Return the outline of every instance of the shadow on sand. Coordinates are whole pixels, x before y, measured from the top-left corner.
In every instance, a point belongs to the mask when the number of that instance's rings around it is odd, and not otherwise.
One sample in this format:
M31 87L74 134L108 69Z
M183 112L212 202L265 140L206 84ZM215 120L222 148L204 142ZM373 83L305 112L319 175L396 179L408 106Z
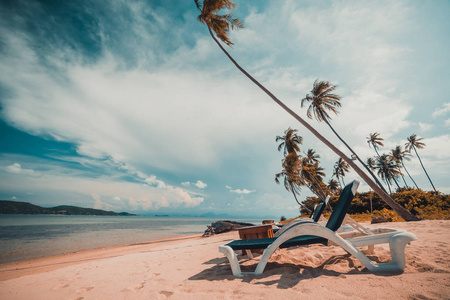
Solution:
M286 289L293 287L303 280L311 279L323 276L344 278L349 275L366 274L370 272L363 266L355 265L351 255L345 254L331 257L318 266L312 267L312 266L300 263L295 264L289 263L269 262L262 275L247 275L241 278L237 278L232 275L227 257L215 258L202 264L213 266L189 278L189 280L206 280L210 281L231 280L242 280L242 282L250 283L255 280L259 280L254 284L270 285L277 285L277 288ZM255 270L258 260L241 260L241 266L242 272L251 272ZM347 272L341 272L329 269L334 265L347 265L351 270ZM380 276L396 276L403 272L378 272L372 274ZM369 256L370 259L377 263L381 262L377 256ZM275 280L268 280L275 276ZM251 264L247 263L255 262ZM269 279L266 281L263 279Z

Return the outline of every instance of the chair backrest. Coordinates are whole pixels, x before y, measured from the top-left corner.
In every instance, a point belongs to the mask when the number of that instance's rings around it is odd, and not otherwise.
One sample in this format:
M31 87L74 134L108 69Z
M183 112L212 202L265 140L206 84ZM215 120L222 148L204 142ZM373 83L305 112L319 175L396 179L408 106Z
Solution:
M311 212L310 216L308 217L312 219L315 213L317 208L317 204L316 203L312 211Z
M353 182L344 187L329 219L326 225L326 227L333 231L335 231L341 226L347 212L350 206L352 200L356 192L359 185L359 180L354 180Z
M326 205L323 201L317 208L314 213L313 217L311 218L315 221L313 222L318 222L323 212Z

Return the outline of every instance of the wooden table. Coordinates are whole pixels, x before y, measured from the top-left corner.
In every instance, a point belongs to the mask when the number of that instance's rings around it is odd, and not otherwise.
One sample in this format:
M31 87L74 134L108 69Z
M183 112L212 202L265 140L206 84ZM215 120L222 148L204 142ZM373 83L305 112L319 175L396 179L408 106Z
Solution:
M274 236L272 225L268 224L267 225L255 226L245 227L238 229L240 239L252 239L269 238L273 238ZM253 258L251 253L262 253L263 249L255 249L251 250L246 250L247 254L250 258Z

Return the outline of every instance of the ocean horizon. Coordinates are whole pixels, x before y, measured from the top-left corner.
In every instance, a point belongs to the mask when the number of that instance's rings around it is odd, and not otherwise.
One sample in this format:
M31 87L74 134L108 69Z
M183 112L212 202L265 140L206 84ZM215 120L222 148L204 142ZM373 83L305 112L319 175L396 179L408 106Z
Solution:
M217 221L218 217L211 218L205 217L140 216L89 216L45 215L0 215L0 264L72 253L83 251L122 245L136 244L154 240L192 234L203 233L212 222ZM263 218L222 218L228 220L260 224Z

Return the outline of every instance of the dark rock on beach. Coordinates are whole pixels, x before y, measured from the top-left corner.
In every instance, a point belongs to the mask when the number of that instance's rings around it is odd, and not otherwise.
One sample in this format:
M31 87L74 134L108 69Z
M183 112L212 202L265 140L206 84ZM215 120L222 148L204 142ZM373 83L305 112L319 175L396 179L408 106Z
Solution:
M254 226L254 224L249 223L232 221L226 220L219 220L221 221L217 221L213 222L210 226L209 224L203 235L203 237L207 237L211 235L218 234L222 233L236 230L243 227Z

